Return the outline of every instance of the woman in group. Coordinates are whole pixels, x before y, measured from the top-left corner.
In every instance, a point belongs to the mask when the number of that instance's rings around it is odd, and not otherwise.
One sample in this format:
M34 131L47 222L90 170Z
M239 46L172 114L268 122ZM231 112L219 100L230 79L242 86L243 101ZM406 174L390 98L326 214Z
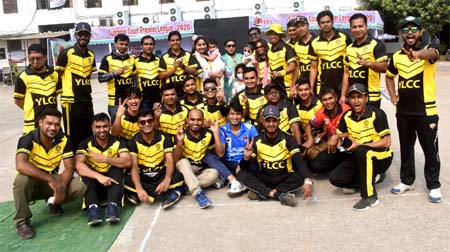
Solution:
M255 51L256 53L255 58L258 63L258 67L257 68L259 72L260 81L264 88L267 84L271 83L270 74L270 68L268 60L267 53L269 49L269 47L266 41L262 39L258 39L255 45Z
M204 71L198 75L197 82L197 91L202 92L202 83L205 79L210 78L216 79L222 77L224 71L217 71L213 72L211 64L208 59L209 59L208 50L208 43L205 37L198 35L194 35L193 38L194 42L192 51L192 55L196 58L199 64Z

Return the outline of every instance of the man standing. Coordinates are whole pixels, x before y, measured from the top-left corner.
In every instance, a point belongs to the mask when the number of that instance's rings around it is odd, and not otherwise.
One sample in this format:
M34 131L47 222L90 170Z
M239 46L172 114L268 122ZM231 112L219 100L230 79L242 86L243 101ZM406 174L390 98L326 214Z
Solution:
M185 78L189 75L196 76L203 71L195 58L188 52L184 50L181 46L181 35L179 31L171 31L168 35L169 48L167 52L161 56L159 68L159 76L162 81L163 79L163 85L171 83L175 86L176 92L179 97L184 96L183 86L183 82Z
M279 85L283 90L284 96L294 97L296 80L294 74L295 71L297 71L297 64L295 52L292 47L287 44L281 39L286 36L280 24L272 24L266 34L269 38L270 48L267 54L268 59L270 67L272 83Z
M24 111L24 119L23 134L26 134L34 130L38 125L38 121L43 111L47 108L57 108L57 95L61 90L60 82L58 80L58 74L51 68L47 66L47 54L45 48L44 48L38 44L31 44L28 49L28 57L30 64L18 77L14 92L14 96L15 104Z
M38 128L26 135L21 137L18 144L16 159L16 166L17 174L14 180L13 187L13 193L16 212L14 219L18 236L23 239L29 239L34 237L35 233L30 224L32 214L28 204L33 200L53 198L53 202L49 205L50 209L50 215L55 216L61 215L63 211L60 205L74 200L83 196L85 190L84 186L78 178L73 178L74 168L74 161L72 147L69 139L60 131L61 113L55 109L50 108L43 111L38 122ZM58 174L59 166L62 159L65 170L60 174Z
M132 160L125 142L116 138L109 133L111 125L108 115L104 113L94 114L92 129L94 135L82 141L79 146L76 153L76 170L82 178L87 187L83 207L88 209L88 225L95 225L102 222L102 215L99 202L106 198L107 203L106 216L106 222L115 223L119 222L120 220L118 207L122 207L123 197L123 179L124 169L130 169Z
M423 150L425 158L424 170L427 188L430 190L428 199L432 202L437 203L442 201L442 195L440 189L439 175L440 171L440 163L438 149L438 123L439 119L436 104L436 83L434 78L436 67L436 62L439 57L439 52L435 49L430 47L426 44L421 42L422 34L422 28L421 23L417 18L409 16L401 22L401 35L405 42L404 47L399 51L394 54L389 64L386 74L386 82L392 104L397 107L397 126L399 134L401 157L401 164L400 175L401 183L391 189L394 194L400 194L414 189L415 171L414 146L417 136ZM397 74L399 76L398 83L398 95L396 92L394 78Z
M292 19L287 22L287 31L289 38L289 40L285 42L293 48L294 48L296 43L298 42L300 38L299 33L297 27L297 22L296 18Z
M108 96L108 112L113 122L115 119L119 103L120 102L126 100L126 90L130 87L135 85L133 77L134 65L134 58L130 56L128 52L129 42L129 37L124 34L117 34L114 39L115 50L110 54L103 57L100 67L98 78L99 82L107 82Z
M256 27L252 27L248 29L249 42L247 43L249 44L254 48L256 48L256 43L260 38L261 40L261 32L260 28ZM239 62L241 62L240 60Z
M130 202L137 205L139 201L147 203L153 203L155 199L159 197L164 198L162 205L162 209L167 209L179 201L182 195L181 190L183 183L183 178L182 174L175 170L175 166L173 156L173 145L172 137L157 130L154 126L154 114L153 110L147 109L142 109L137 116L140 132L128 142L129 149L133 160L131 174L125 175L124 184L125 189L132 192L126 192L127 197Z
M310 45L312 41L315 37L309 30L309 24L308 19L304 16L299 16L295 19L296 21L296 25L299 36L299 41L295 44L294 49L297 56L299 67L300 73L298 79L307 79L309 84L309 78L311 66L311 60L308 54ZM314 91L314 94L317 94L319 92Z
M343 61L347 47L351 42L351 38L346 34L337 30L333 26L333 15L330 10L320 11L316 18L321 31L319 35L312 41L308 53L311 59L310 82L313 88L318 94L320 91L320 87L327 87L335 89L338 95L338 99L340 99L341 95L343 71ZM314 89L316 85L318 89Z
M296 197L292 192L298 190L303 184L304 196L308 197L312 196L312 182L310 178L310 174L301 157L298 145L293 137L285 133L278 128L280 114L278 108L272 105L268 105L264 110L264 131L251 141L249 140L244 150L244 156L240 164L241 171L237 175L238 180L250 189L248 193L248 198L252 200L272 198L280 201L282 205L296 206ZM258 167L258 171L252 171L248 169L252 162L256 162Z
M384 174L391 164L393 158L393 154L390 148L391 139L390 132L386 115L382 110L368 105L369 95L367 87L359 82L350 86L348 93L348 98L352 109L346 112L341 119L338 127L337 134L331 137L330 142L337 144L339 138L347 139L348 144L340 145L345 148L346 154L345 160L330 174L330 182L337 187L350 188L359 188L361 191L361 200L353 206L353 210L360 211L367 210L375 206L379 203L375 187L375 178L377 174Z
M56 69L61 79L63 91L61 97L61 103L63 115L63 122L65 132L70 138L75 149L78 144L92 134L91 127L94 113L92 99L91 77L91 73L97 71L94 52L87 48L91 37L91 26L87 23L81 22L76 25L75 32L76 44L72 47L65 49L58 57Z
M159 77L159 66L160 58L153 53L155 46L155 40L152 36L146 35L141 38L141 43L142 51L139 56L135 60L135 68L139 86L141 90L143 95L141 104L143 108L152 109L154 103L157 103L161 101L161 93L160 89L161 85L161 81Z
M380 73L385 73L388 63L388 59L384 43L370 36L368 33L367 17L363 14L357 13L350 17L350 29L356 40L346 48L346 55L344 59L344 73L342 83L342 93L340 99L340 103L345 102L345 95L349 86L355 83L360 83L366 85L369 91L369 104L378 108L380 108L381 103L380 82Z

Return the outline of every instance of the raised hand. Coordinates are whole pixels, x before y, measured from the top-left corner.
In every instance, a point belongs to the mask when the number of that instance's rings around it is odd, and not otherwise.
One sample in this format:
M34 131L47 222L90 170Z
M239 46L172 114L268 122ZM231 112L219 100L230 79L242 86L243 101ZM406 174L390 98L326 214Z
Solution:
M181 125L178 125L177 130L176 138L178 143L183 143L184 141L185 134L183 129Z
M254 137L250 142L247 138L247 144L244 149L244 160L246 160L250 159L250 158L253 153L253 149Z

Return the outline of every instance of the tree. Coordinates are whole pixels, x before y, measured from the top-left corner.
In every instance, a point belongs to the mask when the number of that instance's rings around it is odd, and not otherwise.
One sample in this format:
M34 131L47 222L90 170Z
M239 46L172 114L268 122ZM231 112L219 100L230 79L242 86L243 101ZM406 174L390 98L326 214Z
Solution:
M398 32L400 23L406 16L413 16L417 17L421 20L423 28L427 30L431 34L439 34L444 25L449 23L450 17L450 0L374 0L361 0L362 4L362 9L379 11L385 24L385 31L392 34L396 34Z

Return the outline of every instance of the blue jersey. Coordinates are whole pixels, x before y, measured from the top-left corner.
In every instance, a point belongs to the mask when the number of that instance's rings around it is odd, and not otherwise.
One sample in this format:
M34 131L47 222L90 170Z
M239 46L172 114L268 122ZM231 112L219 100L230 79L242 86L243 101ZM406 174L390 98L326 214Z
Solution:
M258 135L258 131L256 129L253 125L247 123L241 122L240 130L237 135L237 136L232 133L230 123L226 123L224 126L220 127L220 138L221 142L225 144L225 152L224 159L229 162L237 164L243 159L244 153L244 149L248 142L252 139Z

